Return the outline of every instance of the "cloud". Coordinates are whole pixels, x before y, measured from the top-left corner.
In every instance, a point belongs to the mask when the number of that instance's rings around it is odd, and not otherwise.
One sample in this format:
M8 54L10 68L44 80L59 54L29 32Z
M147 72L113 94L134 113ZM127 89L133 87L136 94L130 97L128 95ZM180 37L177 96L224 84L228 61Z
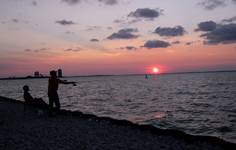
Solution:
M74 34L76 33L71 31L67 31L64 33L70 35L68 34L72 35L70 34Z
M236 21L236 16L226 19L223 19L222 22L229 23L231 23ZM236 0L235 1L236 3Z
M117 19L113 21L114 23L123 25L124 26L125 26L136 23L142 21L142 19L138 18L136 18L131 20L127 19Z
M202 0L202 1L197 4L200 5L205 9L208 10L212 10L216 8L221 7L228 5L229 5L229 3L230 1L234 4L236 4L236 0Z
M119 30L117 33L114 33L107 38L107 39L111 40L118 39L134 39L138 37L139 36L132 33L138 32L138 29L136 28L126 28L124 29Z
M36 52L36 53L48 50L48 48L42 48L38 49L27 49L23 50L26 52Z
M178 41L175 41L170 44L180 44L182 42Z
M118 4L118 0L98 0L98 1L103 3L107 5L113 5Z
M94 38L89 41L93 42L99 42L99 40Z
M118 24L123 23L127 20L117 19L113 21L113 22Z
M201 37L205 38L205 39L204 43L207 44L220 44L220 43L224 44L228 44L235 43L236 41L236 25L235 23L231 23L231 24L218 25L216 29L208 32L204 34L201 35Z
M88 26L86 30L89 31L94 31L95 30L96 31L102 29L102 27L100 26Z
M154 33L155 33L161 36L180 36L184 35L185 31L185 29L181 26L177 26L175 27L159 27L155 29Z
M155 48L166 48L172 45L169 43L169 42L157 40L150 40L146 42L143 47L150 49Z
M18 19L14 18L11 20L15 23L18 23L20 21Z
M109 26L108 28L107 26L107 30L112 30L113 28Z
M119 19L114 20L113 22L117 24L120 24L122 26L130 26L128 25L133 24L143 21L152 21L156 18L157 18L161 15L163 10L161 10L157 8L158 9L143 8L140 8L136 9L137 10L131 12L126 16Z
M193 44L193 42L187 42L184 44L189 45Z
M132 12L127 16L130 17L140 18L152 20L159 17L161 13L161 10L156 9L144 8L139 8L137 9L133 12Z
M226 0L204 0L201 2L197 4L201 5L204 9L208 10L212 10L218 7L221 7L226 5Z
M198 24L198 28L194 30L197 31L212 31L216 29L217 25L215 22L211 21L204 21L206 22L202 22Z
M138 49L137 48L133 46L127 46L125 47L120 47L120 49L125 49L130 51L134 51Z
M36 1L32 1L31 5L32 3L32 6L37 6L37 2Z
M97 2L102 3L106 5L114 5L118 4L118 0L96 0ZM62 2L64 2L70 5L74 5L79 3L82 2L89 1L87 0L62 0Z
M76 23L72 21L63 20L59 20L55 22L57 23L64 26L69 25L71 25L76 24Z
M81 0L62 0L62 2L64 2L70 5L74 5L81 2Z
M31 52L33 50L29 49L26 49L23 51L27 52Z
M69 52L78 52L82 50L82 49L78 47L76 48L69 48L64 50L64 51Z

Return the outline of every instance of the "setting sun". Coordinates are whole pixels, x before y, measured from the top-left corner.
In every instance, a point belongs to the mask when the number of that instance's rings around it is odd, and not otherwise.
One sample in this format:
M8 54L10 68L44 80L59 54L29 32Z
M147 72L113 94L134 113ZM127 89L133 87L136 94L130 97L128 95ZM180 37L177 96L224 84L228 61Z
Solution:
M158 73L159 71L159 69L155 67L153 69L153 73Z

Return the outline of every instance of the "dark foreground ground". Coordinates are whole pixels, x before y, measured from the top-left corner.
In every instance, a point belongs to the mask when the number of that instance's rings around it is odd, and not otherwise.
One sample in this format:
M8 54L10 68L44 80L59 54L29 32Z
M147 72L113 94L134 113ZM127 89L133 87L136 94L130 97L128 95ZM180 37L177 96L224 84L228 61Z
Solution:
M155 128L151 126L134 124L127 121L120 121L108 118L100 118L93 115L87 115L77 112L62 111L54 117L48 117L47 113L37 111L37 108L27 107L24 112L24 103L1 97L0 98L0 150L14 150L18 149L27 150L53 149L58 150L63 149L74 150L82 150L86 149L91 150L118 150L116 149L124 150L128 149L139 150L186 150L227 150L229 149L236 150L236 144L230 143L214 137L192 136L179 131L171 130L163 130Z

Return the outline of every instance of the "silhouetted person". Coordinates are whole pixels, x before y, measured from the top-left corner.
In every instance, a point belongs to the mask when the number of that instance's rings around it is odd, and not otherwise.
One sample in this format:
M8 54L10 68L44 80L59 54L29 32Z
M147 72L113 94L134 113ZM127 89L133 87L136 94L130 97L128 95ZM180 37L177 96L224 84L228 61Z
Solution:
M57 78L57 72L53 70L54 71L50 71L50 77L48 83L48 89L49 105L49 114L51 115L53 108L53 106L54 102L56 106L56 110L59 110L60 108L60 103L57 91L58 91L58 88L59 84L73 84L74 86L76 85L75 82L69 82L61 80Z
M30 88L29 90L29 86L25 85L23 86L24 94L24 99L26 104L41 108L46 108L49 106L41 99L43 98L33 98L29 92Z

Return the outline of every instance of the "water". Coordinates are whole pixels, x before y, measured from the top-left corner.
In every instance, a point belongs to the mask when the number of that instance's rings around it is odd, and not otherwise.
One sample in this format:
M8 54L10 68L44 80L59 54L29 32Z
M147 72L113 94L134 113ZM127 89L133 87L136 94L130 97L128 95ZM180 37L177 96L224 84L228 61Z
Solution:
M59 91L62 108L75 111L78 110L87 113L94 114L100 116L107 116L118 119L124 119L141 124L150 124L159 128L177 129L195 135L207 135L219 137L232 142L236 143L236 72L224 72L219 73L203 73L181 74L159 75L146 80L144 76L114 76L94 77L67 78L65 79L78 82L78 86L66 85L61 85ZM23 100L22 95L22 86L26 84L31 87L31 92L34 97L41 97L48 103L47 92L47 79L29 79L25 80L4 80L0 81L0 95L21 100Z

